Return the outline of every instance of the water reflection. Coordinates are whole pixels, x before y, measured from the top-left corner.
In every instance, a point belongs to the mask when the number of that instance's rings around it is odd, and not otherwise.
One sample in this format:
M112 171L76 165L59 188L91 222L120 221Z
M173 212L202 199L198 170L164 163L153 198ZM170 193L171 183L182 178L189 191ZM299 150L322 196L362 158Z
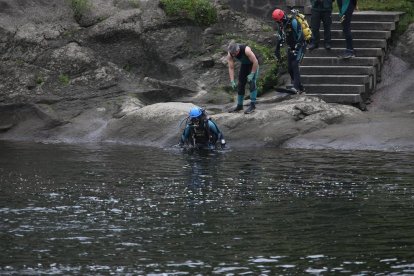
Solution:
M221 162L222 162L221 154L218 152L208 151L204 151L200 150L202 151L184 152L184 156L186 163L185 168L189 168L190 181L188 183L188 188L195 190L201 188L205 188L209 185L212 185L212 179L217 179L218 175L218 169L222 166Z
M185 153L174 151L126 146L93 145L87 146L51 145L8 143L0 141L0 247L0 274L120 274L149 275L175 274L202 275L220 274L229 275L249 274L255 275L296 274L414 274L412 252L414 245L414 173L412 169L414 155L401 153L260 150L241 152L230 151L219 153L203 152Z

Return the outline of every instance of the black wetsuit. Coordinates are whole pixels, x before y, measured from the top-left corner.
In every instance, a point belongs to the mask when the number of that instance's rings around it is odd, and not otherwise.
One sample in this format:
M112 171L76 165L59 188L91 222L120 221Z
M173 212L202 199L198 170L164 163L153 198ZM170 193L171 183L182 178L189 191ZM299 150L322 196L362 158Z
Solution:
M251 72L253 65L253 64L250 60L246 55L245 53L246 45L239 45L240 49L238 55L234 57L241 63L240 69L238 77L238 102L239 104L243 102L243 100L245 92L245 88L247 81L247 77ZM254 101L255 103L257 94L256 81L258 77L258 67L256 71L256 73L252 81L249 86L250 94L250 98L253 103Z
M294 17L287 17L283 19L281 26L279 26L279 37L284 38L287 46L288 71L291 77L292 83L294 87L297 91L303 91L303 86L301 83L300 76L299 65L302 60L304 56L306 47L301 25ZM278 59L280 59L280 48L283 43L278 42L276 47L275 54Z
M190 122L186 126L181 137L181 142L182 144L186 143L199 148L206 147L215 146L218 141L224 139L224 137L222 133L219 129L215 122L210 119L204 118L200 120L200 124L196 126Z

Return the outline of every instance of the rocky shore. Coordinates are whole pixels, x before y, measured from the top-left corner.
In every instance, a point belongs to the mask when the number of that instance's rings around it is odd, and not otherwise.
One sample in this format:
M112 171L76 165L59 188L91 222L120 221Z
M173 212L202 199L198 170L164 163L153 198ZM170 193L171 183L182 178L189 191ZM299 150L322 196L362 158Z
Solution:
M180 20L168 18L156 1L112 1L94 0L88 13L77 19L67 0L48 1L34 0L29 2L9 0L0 0L0 139L68 143L105 142L126 143L159 147L169 147L176 144L181 133L180 123L194 104L205 107L224 133L230 146L234 148L253 147L287 147L317 149L404 150L414 151L414 87L412 65L412 35L409 31L395 46L384 67L382 83L366 113L351 106L324 103L321 99L305 96L291 96L270 91L258 99L257 110L252 114L230 114L226 112L234 103L234 93L228 90L228 74L224 57L228 39L236 37L273 44L273 31L266 23L219 6L219 23L205 28Z

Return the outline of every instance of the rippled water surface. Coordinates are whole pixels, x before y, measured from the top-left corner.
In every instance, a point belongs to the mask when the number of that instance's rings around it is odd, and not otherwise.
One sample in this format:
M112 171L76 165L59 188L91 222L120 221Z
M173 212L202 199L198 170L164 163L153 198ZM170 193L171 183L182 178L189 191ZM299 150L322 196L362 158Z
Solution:
M213 153L183 153L178 151L115 145L53 145L0 142L0 274L65 274L198 275L352 274L367 275L379 274L414 275L414 153L307 151L270 149Z

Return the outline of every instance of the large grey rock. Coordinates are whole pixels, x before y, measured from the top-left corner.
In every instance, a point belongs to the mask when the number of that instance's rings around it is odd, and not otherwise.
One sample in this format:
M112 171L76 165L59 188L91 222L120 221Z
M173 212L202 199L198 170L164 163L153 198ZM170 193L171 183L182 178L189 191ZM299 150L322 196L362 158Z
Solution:
M414 57L412 53L413 53L414 45L414 23L410 24L406 32L400 37L394 50L393 51L396 55L400 57L409 63L410 63L412 67L414 64Z
M64 29L69 28L75 24L70 6L70 1L64 0L45 1L41 0L22 1L10 0L0 0L0 26L9 32L14 33L20 29L20 37L27 35L32 37L43 32L48 33L52 33L57 29ZM31 29L35 34L26 31ZM47 30L46 26L50 26L51 30ZM36 29L32 29L32 26L36 26Z
M298 136L286 142L284 146L290 148L321 149L352 150L368 150L391 151L414 151L414 143L413 139L414 135L414 114L398 114L383 113L374 115L369 114L354 120L348 120L342 124L338 125L333 125L321 130Z
M3 114L9 114L2 118L3 125L8 126L6 132L0 134L0 138L11 139L18 137L22 139L42 139L46 141L73 142L110 142L129 143L162 147L169 147L177 143L185 125L184 122L193 104L176 102L158 103L146 106L135 97L124 97L111 99L105 103L97 101L92 105L85 102L83 107L66 115L58 111L59 105L43 104L31 105L29 110L37 116L22 116L16 120L15 114L19 113L19 108L3 107ZM302 97L289 97L285 101L260 103L257 109L253 114L219 112L212 110L206 110L218 124L232 147L240 147L279 146L287 140L300 134L324 128L328 125L336 123L361 113L358 109L341 105L330 105L316 98ZM67 103L69 108L82 103L79 101L74 103ZM27 130L29 123L31 127Z
M372 97L372 102L368 107L370 111L356 116L348 116L342 123L330 125L325 128L305 134L297 136L284 144L285 147L294 148L319 149L362 150L399 151L414 151L414 71L402 60L391 54L383 71L383 80L380 84L377 91Z
M120 141L126 143L138 144L142 145L162 147L171 146L178 143L180 135L181 135L180 122L188 116L188 111L195 105L188 103L159 103L147 106L146 106L128 113L120 119L111 120L105 132L105 140L112 141Z

